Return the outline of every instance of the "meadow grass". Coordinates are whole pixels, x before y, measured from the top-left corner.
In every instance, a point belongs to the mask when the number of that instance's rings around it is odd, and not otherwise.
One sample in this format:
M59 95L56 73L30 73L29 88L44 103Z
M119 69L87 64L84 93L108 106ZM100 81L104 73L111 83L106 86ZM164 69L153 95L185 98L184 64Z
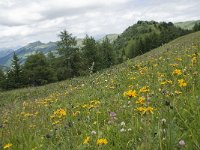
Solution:
M54 150L61 149L65 150L72 149L92 149L102 149L123 150L127 149L142 150L170 150L177 149L196 150L200 149L200 71L200 63L199 59L200 51L200 31L177 39L152 51L121 64L102 71L91 76L77 78L57 83L50 84L45 86L14 90L0 93L0 149L27 150Z

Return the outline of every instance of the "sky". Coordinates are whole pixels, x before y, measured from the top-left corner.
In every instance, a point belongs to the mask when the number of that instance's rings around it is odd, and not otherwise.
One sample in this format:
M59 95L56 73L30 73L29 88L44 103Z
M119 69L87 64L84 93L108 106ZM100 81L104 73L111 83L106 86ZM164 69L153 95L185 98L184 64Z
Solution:
M6 47L9 48L13 48L25 45L32 42L39 41L44 42L55 41L59 40L58 36L60 32L65 29L70 33L71 33L78 38L82 38L87 34L96 38L106 34L115 33L121 33L129 26L134 24L139 20L147 20L179 22L181 21L196 20L200 19L200 0L125 0L0 0L0 48Z

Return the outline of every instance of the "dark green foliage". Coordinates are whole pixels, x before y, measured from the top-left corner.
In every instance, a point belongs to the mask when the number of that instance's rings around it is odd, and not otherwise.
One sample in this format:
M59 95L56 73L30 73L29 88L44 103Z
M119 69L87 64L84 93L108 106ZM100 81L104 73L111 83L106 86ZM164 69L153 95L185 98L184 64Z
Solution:
M108 68L114 64L115 62L114 50L112 45L107 37L103 40L103 41L101 45L100 46L100 51L102 62L103 69L104 68Z
M60 37L60 41L58 41L57 46L58 48L57 49L59 53L61 56L65 56L69 58L69 60L71 56L72 56L76 49L75 47L76 45L76 41L75 37L72 37L72 34L70 34L65 30L61 32L59 36Z
M98 52L99 53L97 44L94 38L93 37L89 37L87 34L83 41L83 45L82 49L83 59L82 59L86 72L86 74L90 73L95 72L99 69L99 56Z
M4 88L3 87L3 85L5 80L5 76L4 72L0 69L0 89Z
M2 84L4 85L2 85L3 87L1 88L6 89L10 89L19 88L23 86L23 75L21 66L19 62L20 61L17 55L14 52L13 56L11 69L7 71L6 77Z
M63 78L64 79L71 78L79 75L79 68L80 60L79 49L74 46L76 46L76 42L75 37L72 37L72 34L70 34L65 30L61 32L59 36L60 38L60 40L57 45L58 48L57 49L60 55L62 60L61 59L62 64L60 64L61 68L65 68L64 71L66 73ZM60 70L60 68L57 69Z
M193 30L194 32L199 31L200 31L200 23L196 23L193 28Z
M118 60L121 60L118 58L132 58L145 53L152 49L153 49L162 45L176 38L189 33L192 32L188 30L184 30L175 26L174 25L173 23L169 22L170 23L163 22L159 23L154 21L138 21L136 25L131 26L124 31L116 40L114 43L114 48L116 51ZM125 56L123 56L124 54L125 52ZM122 61L118 62L121 63L121 62Z
M44 55L43 53L36 53L36 54L29 56L26 61L23 68L23 71L26 76L25 77L25 84L35 86L42 85L56 81L56 77L54 72L52 68L50 66L47 59Z

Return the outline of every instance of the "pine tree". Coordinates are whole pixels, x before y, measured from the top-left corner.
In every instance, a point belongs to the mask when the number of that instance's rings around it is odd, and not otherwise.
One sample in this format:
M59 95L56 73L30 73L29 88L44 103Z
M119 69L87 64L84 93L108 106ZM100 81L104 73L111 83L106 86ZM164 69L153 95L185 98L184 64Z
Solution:
M111 66L115 63L115 58L114 54L113 47L108 38L106 37L103 41L101 45L101 51L100 51L102 55L103 60L104 68L107 68Z
M5 75L2 69L0 69L0 89L3 89L3 85L5 81Z
M59 36L60 37L60 41L57 44L57 49L63 60L63 64L61 65L64 65L66 69L65 68L67 75L66 73L66 77L64 77L64 79L74 77L79 75L78 69L77 68L79 61L77 62L78 59L76 58L80 55L78 54L79 52L77 47L76 49L76 45L77 43L75 37L72 37L72 34L70 34L65 30L61 32Z
M13 57L11 67L11 68L7 73L6 85L6 89L9 89L18 88L22 86L22 79L23 79L22 75L22 71L19 58L18 57L15 52L13 55Z
M193 31L196 32L196 31L200 31L200 23L195 23L194 28L193 26Z
M26 75L25 78L26 84L29 85L35 86L42 85L56 81L56 75L53 69L51 68L49 63L47 59L43 53L37 53L33 55L31 55L29 56L26 61L23 68L24 74Z
M94 38L93 37L89 37L87 34L83 41L82 54L83 52L83 60L87 71L91 72L89 73L96 72L98 69L98 55L97 44Z

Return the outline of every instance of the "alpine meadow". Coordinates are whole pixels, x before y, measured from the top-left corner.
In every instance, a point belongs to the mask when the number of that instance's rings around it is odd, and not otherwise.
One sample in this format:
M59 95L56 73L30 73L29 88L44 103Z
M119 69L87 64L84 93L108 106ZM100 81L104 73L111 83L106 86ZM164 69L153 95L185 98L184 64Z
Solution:
M82 2L78 0L74 2L61 0L57 2L53 0L48 1L41 0L40 5L37 0L28 3L24 0L16 1L7 0L0 4L0 9L4 10L7 18L0 16L0 55L0 150L200 150L200 23L195 12L199 2L192 0L190 6L183 1L170 1L163 4L157 1L141 2L137 0L132 0L105 2L92 1ZM12 16L6 9L16 14ZM138 19L133 19L130 15L131 14ZM103 19L105 23L99 24ZM98 15L100 11L103 15ZM27 20L26 15L30 15ZM129 23L132 18L132 24ZM17 9L18 13L13 10ZM187 8L191 8L190 12Z

